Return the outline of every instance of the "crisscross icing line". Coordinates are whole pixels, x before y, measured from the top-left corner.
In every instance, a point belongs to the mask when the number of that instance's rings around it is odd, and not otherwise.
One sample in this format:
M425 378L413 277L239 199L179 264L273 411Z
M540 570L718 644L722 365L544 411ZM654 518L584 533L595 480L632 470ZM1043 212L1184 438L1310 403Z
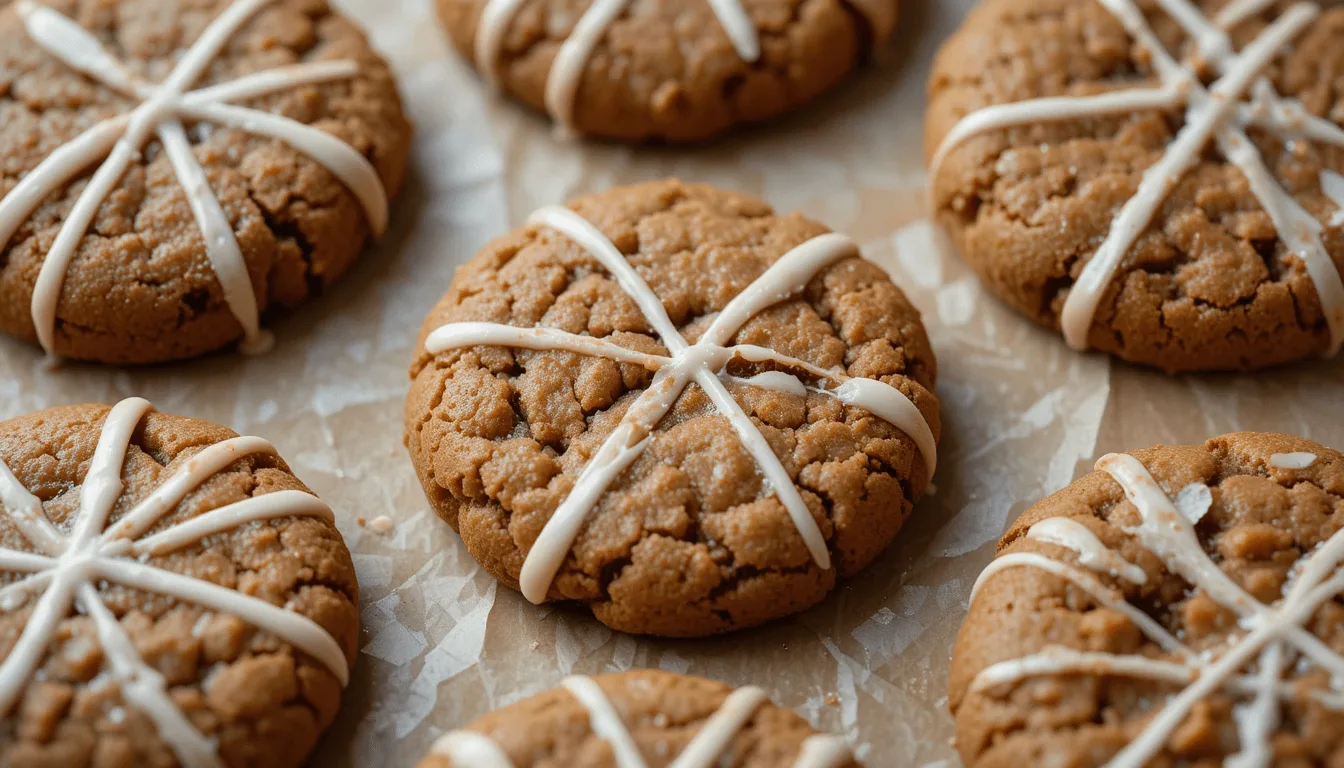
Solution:
M0 548L0 570L25 575L0 590L0 612L11 613L40 594L16 643L0 665L0 718L9 715L45 656L58 627L76 606L93 620L111 678L118 683L124 700L148 715L184 767L222 767L213 740L200 733L172 699L163 676L144 662L115 615L106 607L96 585L104 582L166 596L213 611L234 615L322 662L345 686L349 668L343 650L329 632L302 614L210 582L150 565L149 558L186 549L211 535L231 531L251 522L300 517L334 521L330 507L306 492L287 490L254 497L206 512L148 536L144 535L205 482L247 455L277 455L271 443L256 437L233 438L205 448L172 471L159 487L109 527L107 523L124 487L120 476L136 426L154 408L146 400L132 397L109 411L81 490L80 504L69 533L61 532L46 515L40 502L0 460L0 499L4 513L36 551Z
M1157 5L1185 29L1203 57L1217 68L1222 78L1206 89L1190 66L1182 66L1166 51L1133 0L1096 0L1121 22L1136 44L1149 54L1160 84L1156 87L1113 90L1089 96L1041 98L987 107L968 114L949 131L930 164L933 178L951 152L970 139L995 131L1032 124L1186 107L1185 123L1160 159L1146 170L1136 192L1116 215L1106 238L1090 258L1066 298L1059 322L1068 345L1081 351L1089 346L1088 336L1100 302L1126 256L1183 176L1195 165L1211 139L1244 176L1287 248L1301 259L1319 297L1330 334L1327 354L1333 357L1344 343L1344 281L1321 241L1323 225L1282 187L1244 131L1248 126L1266 130L1287 141L1308 140L1344 148L1344 128L1308 112L1298 100L1280 98L1262 71L1321 14L1316 3L1299 3L1289 8L1237 55L1226 31L1270 7L1274 0L1237 0L1227 5L1212 22L1189 0L1157 0Z
M1234 713L1241 749L1226 764L1238 768L1270 765L1274 756L1270 740L1280 721L1280 701L1298 693L1281 678L1294 663L1313 665L1329 673L1333 690L1312 692L1313 699L1330 710L1344 713L1344 658L1305 628L1320 607L1344 592L1344 529L1298 561L1282 599L1271 606L1260 603L1224 572L1203 549L1191 520L1172 502L1141 462L1129 455L1108 454L1095 467L1110 474L1139 513L1140 525L1126 531L1175 573L1211 599L1237 614L1245 632L1211 658L1197 653L1146 614L1128 603L1122 594L1086 571L1096 571L1143 585L1147 574L1105 547L1083 524L1064 518L1050 518L1031 527L1028 537L1075 551L1082 569L1036 553L1012 553L994 560L979 577L972 596L994 575L1010 568L1033 567L1066 580L1102 606L1120 612L1172 659L1051 647L1037 654L990 665L971 682L971 690L982 691L1042 676L1079 674L1123 677L1184 686L1154 712L1143 731L1107 764L1115 768L1140 768L1158 755L1195 705L1216 690L1251 699ZM1254 661L1258 670L1251 676L1240 673Z
M669 768L712 768L718 764L734 738L749 722L758 709L769 700L764 692L753 685L733 691L707 720L681 753L669 764ZM562 681L562 686L587 710L592 731L610 746L618 768L648 768L632 733L600 686L591 677L575 676ZM460 730L450 732L438 740L431 749L431 754L447 757L457 766L476 768L515 768L503 750L486 735L475 731ZM852 754L842 738L819 734L808 737L803 743L793 768L839 768L852 760Z
M629 407L618 426L588 462L572 490L546 524L525 558L520 577L521 592L533 603L543 602L557 573L589 513L610 485L646 448L655 429L691 381L701 386L719 413L725 416L758 464L768 484L785 507L818 567L829 570L831 561L825 538L790 476L768 442L724 385L725 369L733 359L774 363L821 379L822 387L809 387L791 373L767 372L739 383L802 396L814 391L864 409L896 426L915 442L931 478L936 466L936 443L929 425L913 402L897 388L876 380L847 376L762 347L750 345L725 346L745 323L761 311L796 294L822 269L841 259L859 255L851 239L837 234L820 235L785 254L722 310L694 346L688 343L672 322L659 298L603 233L579 215L564 207L546 207L531 215L529 225L550 227L570 238L600 262L635 303L670 354L654 355L631 351L609 341L548 328L523 328L491 323L449 323L430 334L425 345L431 354L477 346L501 346L542 351L564 351L639 365L656 372L651 384Z
M141 103L131 112L103 120L51 153L0 201L0 248L7 244L42 202L69 184L99 159L105 159L74 203L44 259L32 294L31 315L42 348L54 359L57 308L67 272L99 209L151 138L157 136L187 198L227 304L244 331L243 351L260 352L268 348L272 340L260 327L259 310L248 269L231 224L194 153L182 120L207 121L282 141L321 164L349 188L361 204L374 235L384 233L389 213L386 192L375 168L361 153L331 134L283 116L233 104L300 86L358 77L360 64L352 60L317 61L258 71L233 80L188 92L235 33L272 0L236 0L211 22L162 83L149 83L109 53L100 40L60 13L28 0L20 0L15 7L33 41L67 66Z

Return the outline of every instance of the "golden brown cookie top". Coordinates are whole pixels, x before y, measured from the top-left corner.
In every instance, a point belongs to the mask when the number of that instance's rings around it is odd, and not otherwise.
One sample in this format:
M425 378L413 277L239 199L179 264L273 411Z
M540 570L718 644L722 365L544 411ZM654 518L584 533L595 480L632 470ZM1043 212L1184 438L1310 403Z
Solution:
M242 339L259 348L265 341L258 320L270 309L296 304L340 276L386 220L387 201L401 183L410 137L390 71L356 27L319 0L148 0L24 2L0 10L0 158L0 331L41 344L52 355L124 365L190 358Z
M0 424L0 751L7 766L160 765L300 766L335 715L357 647L357 588L353 564L327 506L312 496L265 441L192 419L156 413L144 400L131 399L114 406L59 407Z
M1332 84L1344 64L1344 9L1268 0L1241 3L1114 0L984 0L941 50L930 79L926 139L937 216L998 296L1037 322L1060 329L1074 348L1095 348L1131 361L1175 371L1259 368L1336 351L1344 337L1344 237L1340 215L1344 192L1344 131L1338 125L1342 105Z
M568 679L559 687L481 717L462 730L452 732L439 741L418 768L527 768L544 765L562 765L574 768L634 764L663 768L677 759L699 758L694 764L727 768L857 768L857 764L841 738L818 734L799 715L776 706L757 688L736 689L710 680L649 670Z
M537 213L532 224L492 243L462 270L423 326L406 413L407 444L430 501L488 571L532 598L588 603L601 621L625 631L664 635L703 635L756 624L815 604L831 589L837 573L850 574L866 565L889 543L924 490L935 461L938 422L934 359L918 314L880 268L860 258L853 243L798 215L778 216L758 200L671 180L619 188Z
M1276 434L1238 433L1213 439L1201 446L1160 447L1102 458L1096 471L1027 510L1002 540L998 557L981 576L954 651L949 700L957 722L957 746L969 766L1010 765L1047 752L1080 764L1216 763L1239 755L1250 764L1327 764L1344 754L1344 608L1344 455L1310 441Z
M837 0L666 0L655 3L632 3L622 0L437 0L439 14L454 45L494 85L533 108L547 111L561 125L585 134L616 140L687 142L706 139L736 125L764 121L805 102L833 86L891 33L896 18L897 0L864 0L850 3Z

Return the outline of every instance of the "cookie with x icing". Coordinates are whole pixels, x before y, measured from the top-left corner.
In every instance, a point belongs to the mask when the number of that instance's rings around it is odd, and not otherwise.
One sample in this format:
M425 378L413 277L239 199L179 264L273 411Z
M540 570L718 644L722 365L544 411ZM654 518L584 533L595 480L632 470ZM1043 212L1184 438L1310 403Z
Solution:
M1162 447L1103 457L1095 471L1026 511L1001 541L998 555L976 583L969 615L954 648L949 701L957 723L957 746L968 766L1061 765L1135 767L1150 765L1335 765L1344 759L1344 494L1344 455L1310 441L1276 434L1238 433L1213 439L1201 446Z
M353 564L328 508L295 478L269 442L197 420L158 413L137 397L114 406L61 407L0 423L0 762L9 768L49 766L300 766L336 713L358 640L357 588Z
M662 0L653 3L624 0L437 0L438 13L455 47L475 65L487 83L537 110L544 110L562 129L613 140L687 142L705 139L737 125L764 121L803 104L835 85L890 35L896 19L898 0Z
M0 331L40 344L50 356L119 364L151 363L192 357L242 341L245 351L264 351L270 342L261 321L275 310L296 306L344 274L369 239L387 226L388 199L401 185L410 137L391 73L358 29L319 0L115 0L17 0L0 14Z
M813 606L844 576L865 567L894 538L935 471L938 424L934 358L917 312L881 269L861 258L855 242L797 214L779 215L757 200L703 186L667 181L618 188L534 213L527 225L492 243L463 269L423 325L406 410L406 443L430 502L487 570L534 602L571 601L588 605L602 622L624 631L669 636L700 636L753 625Z
M1036 322L1061 330L1069 345L1172 371L1254 369L1338 352L1344 337L1344 131L1340 126L1344 110L1332 74L1344 66L1344 8L1271 0L984 0L938 55L930 81L926 133L935 214L994 293Z
M707 679L643 670L602 676L567 678L560 687L483 716L461 730L451 732L439 739L418 768L524 768L553 764L581 768L608 766L627 768L858 768L843 738L816 733L798 714L776 707L758 687L736 689Z

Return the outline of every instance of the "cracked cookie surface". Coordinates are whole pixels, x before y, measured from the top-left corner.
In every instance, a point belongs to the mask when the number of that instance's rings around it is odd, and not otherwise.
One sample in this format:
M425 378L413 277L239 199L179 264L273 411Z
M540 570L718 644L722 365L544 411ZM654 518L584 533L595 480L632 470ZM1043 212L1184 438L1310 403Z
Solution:
M340 706L342 684L329 667L278 637L222 610L208 610L157 592L101 582L96 591L143 663L163 678L168 700L226 765L289 768L301 766ZM72 612L56 624L57 628L10 714L0 720L0 763L4 768L174 766L182 762L158 725L164 714L139 707L137 697L124 695L125 671L118 671L103 639L107 629L86 612ZM334 523L320 517L281 517L224 529L173 551L143 556L138 562L214 584L310 619L335 642L348 664L355 662L358 638L357 585L352 560ZM86 480L110 409L102 405L51 409L0 424L0 457L24 488L40 499L46 515L60 534L75 539L86 496L99 494ZM123 486L108 522L112 527L173 478L180 479L207 450L237 436L228 429L197 420L150 412L134 428L120 473ZM242 456L189 493L149 530L156 535L240 502L281 494L310 494L279 457L265 452ZM36 597L0 614L0 659L7 661L35 612ZM0 518L0 547L35 553L35 546L14 521L21 509L7 504ZM22 574L2 570L3 586L12 586Z
M614 708L649 768L664 768L685 751L692 739L704 729L708 719L723 707L734 689L716 681L653 670L602 675L592 679ZM588 710L576 697L563 688L556 688L486 715L469 724L465 730L488 737L514 768L544 768L550 766L593 768L618 764L610 743L593 731ZM857 768L858 763L839 755L833 762L801 762L804 742L818 734L797 714L765 700L711 763L720 768L788 768L798 765ZM443 754L429 754L417 768L471 768Z
M57 305L53 352L61 357L117 364L144 364L189 358L225 347L243 337L207 255L204 237L168 158L157 140L149 142L98 210L69 267ZM207 122L186 126L192 149L233 230L260 310L264 314L299 304L341 276L365 247L371 226L354 194L322 165L282 141ZM237 104L286 117L336 136L371 162L389 197L396 193L403 176L411 136L390 70L370 47L362 32L321 0L273 0L240 28L194 85L202 87L290 64L343 59L358 63L355 77L301 85ZM67 67L33 41L12 4L0 12L0 194L7 194L38 164L98 121L128 112L139 103ZM233 1L189 2L185 0L52 0L44 3L90 32L117 58L151 83L163 79L211 20ZM96 162L27 217L0 255L0 330L24 340L38 340L30 309L40 268L63 222L98 166Z
M1089 330L1079 328L1089 346L1129 361L1173 371L1254 369L1310 358L1331 348L1326 308L1302 258L1284 240L1241 170L1211 140L1159 207L1104 288ZM1146 171L1167 153L1188 119L1183 107L1034 123L973 137L952 150L931 180L936 215L989 288L1009 305L1042 325L1060 329L1062 309L1083 268L1106 239L1121 207L1134 198ZM1081 96L1159 85L1150 54L1130 37L1115 16L1095 0L984 0L939 52L928 87L925 147L930 158L959 120L986 107L1048 97ZM1278 186L1322 226L1325 269L1344 267L1344 231L1340 227L1339 173L1344 173L1344 148L1323 141L1286 141L1271 131L1251 127L1246 132ZM1344 111L1335 83L1344 66L1344 9L1328 8L1262 71L1281 98L1299 101L1309 113L1339 124ZM1166 51L1182 63L1195 60L1194 43L1179 24L1150 1L1138 5ZM1241 52L1294 4L1279 1L1230 30L1232 48ZM1224 1L1193 2L1206 19L1216 19ZM1221 74L1208 62L1198 66L1198 78L1208 86Z
M587 604L600 621L622 631L665 636L702 636L750 626L803 610L825 598L839 575L851 575L872 561L891 541L928 485L928 466L911 438L882 419L814 391L801 396L734 383L772 368L738 359L728 364L728 388L788 473L823 535L834 568L819 569L781 501L767 489L752 453L698 385L688 386L652 433L645 449L597 501L549 587L549 600ZM525 227L494 242L459 271L450 290L426 319L413 363L406 412L406 444L434 510L459 532L469 551L495 577L517 589L524 559L593 456L654 376L640 366L564 352L481 347L430 354L424 345L431 332L447 323L488 322L525 328L546 327L609 340L629 349L658 354L666 351L635 302L581 246L547 227ZM707 187L668 181L624 187L576 200L569 207L602 231L655 293L680 333L693 342L725 306L786 252L828 230L800 215L776 215L760 201ZM820 367L884 382L907 396L938 435L935 360L917 312L881 269L860 258L847 258L824 269L795 296L757 313L735 336L736 343L765 346Z
M948 700L956 721L956 745L968 767L1037 764L1223 765L1235 754L1252 764L1293 766L1338 765L1344 756L1344 688L1321 663L1344 667L1344 615L1340 563L1344 539L1344 455L1308 440L1276 434L1236 433L1209 440L1201 446L1157 447L1102 459L1095 471L1025 511L1000 542L998 556L981 580L954 650ZM1283 617L1308 589L1316 592L1299 621ZM1252 645L1262 624L1278 632L1271 643ZM1138 465L1156 482L1156 494L1138 474ZM1279 611L1262 620L1251 616L1258 610ZM1159 493L1172 504L1165 513Z
M745 61L707 0L665 0L655 3L630 3L606 30L583 62L568 128L606 140L688 142L707 139L734 126L765 121L800 106L833 87L863 61L872 47L886 41L895 23L898 2L888 0L740 0L759 41L760 57L754 62ZM455 48L479 69L486 68L504 92L535 110L545 110L548 79L554 76L556 56L584 13L599 3L586 0L525 0L503 29L494 61L477 61L486 0L437 0L438 13Z

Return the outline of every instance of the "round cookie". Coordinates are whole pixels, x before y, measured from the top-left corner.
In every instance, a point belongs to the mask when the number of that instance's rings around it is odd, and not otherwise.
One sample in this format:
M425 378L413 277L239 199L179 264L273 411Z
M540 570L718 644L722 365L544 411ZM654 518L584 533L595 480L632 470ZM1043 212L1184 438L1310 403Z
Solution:
M148 402L134 397L117 405L55 408L0 424L0 753L7 768L98 765L298 767L336 714L358 642L357 584L352 561L328 509L295 478L268 442L196 420L156 413Z
M1276 434L1238 433L1213 439L1201 446L1161 447L1101 458L1094 472L1032 507L1013 525L975 587L970 612L953 650L949 703L956 720L956 744L967 766L1064 765L1335 765L1344 758L1344 568L1344 455L1310 441Z
M554 689L483 716L463 730L451 732L440 739L417 768L526 768L543 765L562 765L577 768L617 765L627 768L710 768L857 768L857 763L842 738L818 734L798 714L776 707L758 687L737 689L706 679L647 669L596 677L571 677Z
M738 125L765 121L809 101L835 85L890 35L896 20L898 0L784 0L664 0L654 3L632 3L627 0L436 0L440 18L454 45L492 85L536 110L547 112L563 129L602 138L633 142L691 142L706 139Z
M391 74L359 29L319 0L118 0L109 3L84 0L19 0L0 10L0 59L4 73L0 104L0 331L43 346L49 356L118 364L143 364L190 358L242 341L245 351L264 351L271 340L259 323L271 311L295 306L343 274L373 235L387 227L388 196L396 193L403 176L411 137Z
M587 604L600 621L621 631L664 636L702 636L757 624L802 610L822 600L837 580L866 566L893 539L933 474L939 425L934 358L916 310L880 268L862 259L854 242L798 215L778 216L758 200L702 186L666 181L619 188L535 213L527 226L492 243L462 270L422 327L406 409L406 443L431 504L489 572L536 603L551 600Z
M1173 372L1255 369L1338 352L1344 335L1344 131L1338 123L1344 110L1331 74L1344 65L1344 8L1265 0L1158 0L984 0L938 54L929 85L926 140L935 215L994 293L1036 322L1060 330L1073 348L1102 350L1123 359Z

